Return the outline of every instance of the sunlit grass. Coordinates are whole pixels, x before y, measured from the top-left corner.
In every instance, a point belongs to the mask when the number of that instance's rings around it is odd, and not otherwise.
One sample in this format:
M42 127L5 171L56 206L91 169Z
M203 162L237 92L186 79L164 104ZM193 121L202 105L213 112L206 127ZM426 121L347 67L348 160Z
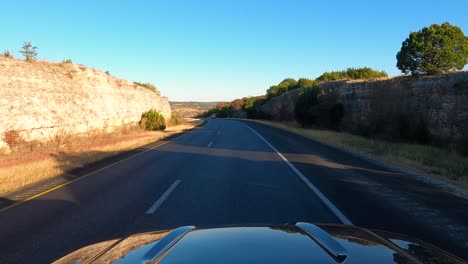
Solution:
M188 120L177 126L168 127L165 131L132 131L128 132L124 135L101 135L87 140L86 144L83 144L83 139L78 137L58 138L46 145L31 151L25 151L24 149L19 153L13 153L9 155L0 156L0 161L5 162L6 159L19 158L21 161L12 165L0 166L0 194L10 192L33 183L62 174L72 169L84 166L93 162L117 155L123 152L138 148L174 134L194 127L203 121L196 119Z

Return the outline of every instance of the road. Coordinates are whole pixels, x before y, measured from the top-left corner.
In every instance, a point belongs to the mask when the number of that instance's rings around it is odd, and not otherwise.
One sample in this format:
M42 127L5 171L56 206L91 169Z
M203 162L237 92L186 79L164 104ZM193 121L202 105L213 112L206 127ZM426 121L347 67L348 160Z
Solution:
M296 135L260 124L244 121L215 119L200 128L176 138L168 143L92 174L79 180L0 213L0 263L48 263L76 249L94 243L146 231L173 228L184 225L202 226L293 223L300 221L316 223L350 223L365 227L388 230L420 238L467 259L468 239L468 201L417 181L407 176L386 170L370 163Z

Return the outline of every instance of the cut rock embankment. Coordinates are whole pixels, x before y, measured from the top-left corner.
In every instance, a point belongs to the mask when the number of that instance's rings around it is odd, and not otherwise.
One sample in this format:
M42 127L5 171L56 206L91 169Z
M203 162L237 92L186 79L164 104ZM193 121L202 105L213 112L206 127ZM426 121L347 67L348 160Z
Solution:
M0 149L8 150L6 135L12 131L18 132L22 140L29 141L37 140L44 141L52 139L58 136L74 134L84 134L95 131L110 132L119 127L138 123L142 113L150 109L155 109L163 114L166 119L170 118L171 110L168 100L158 93L124 80L110 76L103 72L80 65L67 63L31 62L0 57Z
M374 123L378 119L388 122L400 113L410 113L423 119L431 134L443 142L455 142L468 134L468 71L456 73L425 77L397 77L383 80L367 81L338 81L322 83L319 87L325 92L337 92L338 100L344 104L344 116L342 120L342 128L346 131L355 132L363 129L366 125ZM301 88L278 96L261 106L259 110L272 119L280 121L291 121L295 119L295 105L299 95L305 88Z

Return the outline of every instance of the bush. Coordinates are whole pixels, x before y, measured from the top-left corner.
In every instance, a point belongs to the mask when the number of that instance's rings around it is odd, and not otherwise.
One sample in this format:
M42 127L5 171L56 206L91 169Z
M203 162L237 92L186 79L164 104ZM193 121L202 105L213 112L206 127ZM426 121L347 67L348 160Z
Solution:
M295 79L290 78L286 78L277 85L270 86L270 88L266 91L266 95L268 100L272 98L288 92L295 89L302 88L310 88L318 84L317 83L317 82L313 80L305 78L300 78L300 79L296 81Z
M241 98L243 99L236 99L234 100L229 104L234 108L232 109L239 110L243 109L243 107L245 103L245 98Z
M61 62L63 63L73 64L71 63L73 63L71 59L65 59Z
M349 68L345 70L339 71L325 72L315 80L321 82L326 82L340 80L349 79L354 80L363 79L368 80L381 78L388 77L387 73L384 71L376 71L371 68L367 67L361 68Z
M21 136L19 132L19 131L14 130L10 130L10 131L5 132L3 136L3 141L8 145L10 149L13 149L17 147L21 144L24 143L24 139Z
M295 106L295 110L296 118L302 126L313 124L317 120L318 116L314 113L311 112L311 107L318 104L318 96L321 91L318 86L314 86L313 88L307 89L300 93L297 101Z
M153 91L156 92L158 91L155 85L150 83L146 83L134 82L134 84L148 89Z
M245 98L244 102L243 109L246 113L248 119L260 118L259 117L257 113L258 112L257 108L264 102L266 97L264 96L254 96L256 97L251 97Z
M284 93L288 92L288 91L290 87L294 87L297 83L298 82L294 79L290 78L286 78L277 85L270 86L270 88L266 90L266 93L267 99L271 99L272 98L280 95Z
M231 110L234 108L230 105L226 105L224 106L220 109L218 109L218 112L216 114L217 117L222 118L226 118L230 117Z
M231 111L235 110L235 108L230 104L232 103L225 103L221 102L223 103L218 103L216 107L208 110L204 115L205 117L209 117L214 114L216 117L221 118L226 118L231 117Z
M177 112L173 112L171 115L171 117L169 123L172 126L180 125L182 122L182 116Z
M446 22L441 25L434 24L429 27L425 27L419 31L410 33L409 37L402 43L401 49L397 54L397 67L404 73L411 73L415 75L433 75L441 72L455 70L461 70L468 62L468 39L460 28L452 25Z
M164 130L166 127L165 119L163 115L157 111L153 109L143 113L141 117L140 126L145 129L148 130L152 131L157 130Z
M37 57L37 47L33 46L32 45L30 42L24 42L22 49L20 52L24 56L26 61L35 61Z
M12 58L13 57L9 51L8 49L5 49L2 55L3 57L8 58Z

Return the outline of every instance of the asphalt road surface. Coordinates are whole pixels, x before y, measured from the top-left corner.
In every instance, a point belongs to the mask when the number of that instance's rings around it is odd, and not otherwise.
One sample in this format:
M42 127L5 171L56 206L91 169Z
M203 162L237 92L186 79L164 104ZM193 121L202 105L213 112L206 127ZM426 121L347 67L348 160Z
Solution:
M185 225L204 226L295 223L301 221L316 223L345 223L406 234L432 243L466 259L468 255L468 201L417 181L405 175L389 171L367 162L293 134L259 124L243 121L214 119L198 129L183 135L159 147L104 169L89 176L0 213L0 263L48 263L81 247L101 241L141 232L179 227Z

